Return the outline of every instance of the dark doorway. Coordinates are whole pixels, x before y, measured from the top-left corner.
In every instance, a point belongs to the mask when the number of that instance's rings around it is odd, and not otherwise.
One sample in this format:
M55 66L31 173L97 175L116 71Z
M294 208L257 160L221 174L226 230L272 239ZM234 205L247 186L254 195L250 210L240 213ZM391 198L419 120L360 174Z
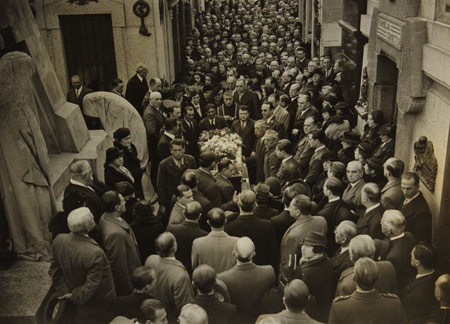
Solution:
M96 15L65 15L59 16L60 24L63 38L65 54L67 65L69 87L71 87L70 80L70 76L77 74L79 75L83 84L95 91L109 91L112 87L113 80L117 77L117 73L111 15L109 14L100 14Z
M172 9L172 33L174 56L175 61L174 66L177 74L183 67L185 54L185 40L187 36L189 36L191 30L190 17L189 4L184 3L180 0Z
M396 99L397 88L398 74L398 70L395 62L387 56L382 53L378 57L375 89L373 89L377 92L379 102L376 106L380 108L383 112L389 121L394 122L396 121L397 114Z

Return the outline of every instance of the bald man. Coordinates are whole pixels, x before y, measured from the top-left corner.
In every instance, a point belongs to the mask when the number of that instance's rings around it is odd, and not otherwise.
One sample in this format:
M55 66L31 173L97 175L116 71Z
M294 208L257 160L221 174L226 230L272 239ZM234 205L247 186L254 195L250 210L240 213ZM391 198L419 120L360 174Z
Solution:
M342 200L348 204L354 212L361 216L364 214L365 208L361 201L361 193L365 183L363 179L364 172L364 168L361 162L357 161L352 161L348 163L346 172L349 184L343 193Z
M435 285L435 298L440 302L440 308L434 312L432 314L425 323L430 323L443 324L450 323L450 274L443 274L436 280Z
M231 269L218 275L217 278L225 282L231 297L231 303L237 306L238 318L238 322L243 323L254 323L257 316L257 311L260 305L264 293L275 285L275 274L273 269L270 265L259 266L254 264L252 260L255 255L255 246L250 238L246 237L242 237L236 242L233 253L236 258L236 265Z

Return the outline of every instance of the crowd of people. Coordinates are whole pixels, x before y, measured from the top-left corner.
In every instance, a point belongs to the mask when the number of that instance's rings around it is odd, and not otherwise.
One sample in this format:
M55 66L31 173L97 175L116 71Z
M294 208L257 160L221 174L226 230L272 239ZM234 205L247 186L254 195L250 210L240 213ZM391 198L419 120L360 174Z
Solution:
M143 64L138 65L123 94L124 81L115 79L113 92L129 101L142 117L146 129L151 170L142 167L129 128L119 128L114 133L115 145L106 151L104 183L94 180L92 168L88 161L77 161L71 166L72 178L64 193L63 211L54 216L50 226L53 237L53 256L50 269L54 287L72 307L72 319L77 323L176 323L190 324L253 323L449 323L450 276L441 268L438 252L432 244L432 216L416 173L405 170L405 163L394 156L395 127L381 111L370 111L362 134L357 131L352 108L344 101L342 76L343 62L326 55L308 58L310 45L301 34L301 24L297 16L297 1L244 1L206 1L206 10L196 15L196 26L186 41L184 62L173 85L156 76L147 81L148 68ZM225 128L242 138L242 154L249 178L249 190L232 180L234 161L220 159L212 152L199 150L199 134ZM81 106L83 95L89 92L74 75L68 98ZM89 128L101 127L97 120L84 117ZM145 186L154 186L157 197L147 197ZM143 174L149 171L151 183L142 183Z

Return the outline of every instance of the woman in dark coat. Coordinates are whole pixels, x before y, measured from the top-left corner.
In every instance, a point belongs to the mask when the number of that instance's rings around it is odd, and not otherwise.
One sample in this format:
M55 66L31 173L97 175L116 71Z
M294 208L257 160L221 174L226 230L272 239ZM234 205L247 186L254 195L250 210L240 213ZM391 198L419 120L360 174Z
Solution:
M364 128L364 131L361 137L361 142L365 142L370 144L376 148L381 142L378 132L382 126L385 122L385 118L383 112L379 110L369 112L367 119L367 123Z
M123 166L128 169L134 179L134 186L135 194L136 198L140 199L144 199L144 196L142 184L142 177L145 170L141 166L141 160L137 157L138 153L136 148L134 144L132 144L132 139L130 131L128 128L120 128L115 131L113 135L115 140L114 145L118 149L123 151Z
M134 178L131 173L127 168L123 166L123 151L122 151L115 147L112 147L106 150L106 160L104 166L104 171L105 183L109 188L111 190L116 190L116 184L123 181L129 182L130 184L134 184Z

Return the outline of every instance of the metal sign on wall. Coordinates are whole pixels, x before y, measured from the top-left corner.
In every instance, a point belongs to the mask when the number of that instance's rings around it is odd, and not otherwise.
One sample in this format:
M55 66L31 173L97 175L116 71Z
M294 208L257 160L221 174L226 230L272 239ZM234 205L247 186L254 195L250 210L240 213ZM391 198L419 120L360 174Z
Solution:
M377 36L401 51L402 30L403 24L398 24L389 19L389 20L382 17L378 16Z

